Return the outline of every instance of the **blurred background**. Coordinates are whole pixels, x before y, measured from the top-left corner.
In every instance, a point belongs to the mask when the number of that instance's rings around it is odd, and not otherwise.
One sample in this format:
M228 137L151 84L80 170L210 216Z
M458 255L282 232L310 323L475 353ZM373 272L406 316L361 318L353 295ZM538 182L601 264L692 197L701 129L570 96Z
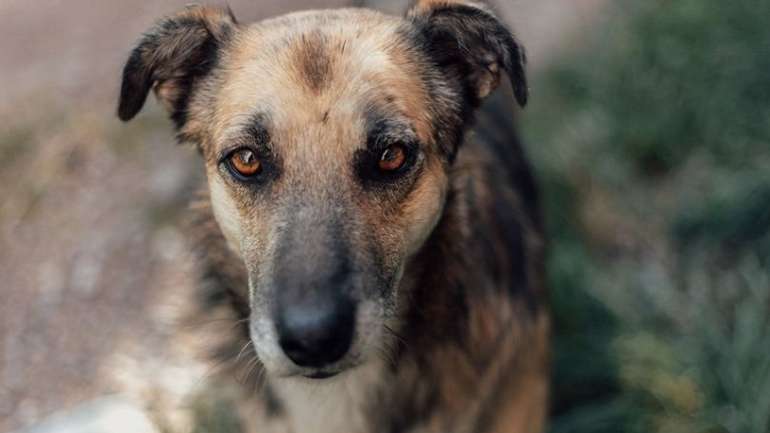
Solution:
M763 0L704 1L700 0L499 0L497 7L529 50L532 102L520 118L527 148L543 190L551 242L549 271L555 326L552 433L641 432L770 433L770 25L770 2ZM170 431L157 414L164 407L146 383L183 393L201 388L206 372L186 364L187 356L172 347L161 304L194 285L186 240L177 228L202 172L193 149L175 145L171 125L153 101L132 124L120 124L114 116L120 69L135 41L159 16L176 11L189 1L5 1L0 2L0 263L0 431L65 431L51 426L76 425L88 413L155 408L155 414L126 431ZM237 17L246 22L304 8L346 5L343 0L230 0ZM238 425L226 403L188 400L198 432L238 432ZM400 12L401 2L381 1L383 9ZM116 399L115 395L140 396L139 400Z

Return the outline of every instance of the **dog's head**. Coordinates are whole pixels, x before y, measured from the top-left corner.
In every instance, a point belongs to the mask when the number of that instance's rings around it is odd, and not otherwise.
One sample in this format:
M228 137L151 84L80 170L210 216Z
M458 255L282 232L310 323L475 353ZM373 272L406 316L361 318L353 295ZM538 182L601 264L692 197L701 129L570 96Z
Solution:
M523 51L502 23L481 5L446 1L420 1L403 19L361 9L297 13L247 26L238 24L229 11L195 6L162 21L142 38L125 65L118 116L126 121L138 114L151 88L170 113L182 141L195 143L204 157L213 211L226 240L248 269L252 336L259 357L271 375L323 377L375 358L383 347L387 326L398 326L399 284L405 267L426 241L442 214L449 186L449 171L474 110L496 86L504 72L510 77L518 103L526 103Z

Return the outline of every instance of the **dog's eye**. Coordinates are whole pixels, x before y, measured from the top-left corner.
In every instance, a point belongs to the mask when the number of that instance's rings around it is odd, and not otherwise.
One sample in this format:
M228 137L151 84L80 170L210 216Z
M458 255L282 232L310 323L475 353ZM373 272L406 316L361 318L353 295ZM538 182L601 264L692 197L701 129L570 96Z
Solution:
M355 154L354 164L357 176L365 183L388 184L396 182L415 172L412 169L422 160L417 142L403 141L396 141L388 144L373 143L365 149L361 149Z
M379 169L384 172L395 172L403 167L407 159L407 152L403 145L392 145L385 149L381 155L378 165Z
M239 175L246 178L254 177L262 171L262 164L254 151L250 149L239 149L232 153L228 158L228 164L232 170L233 170Z

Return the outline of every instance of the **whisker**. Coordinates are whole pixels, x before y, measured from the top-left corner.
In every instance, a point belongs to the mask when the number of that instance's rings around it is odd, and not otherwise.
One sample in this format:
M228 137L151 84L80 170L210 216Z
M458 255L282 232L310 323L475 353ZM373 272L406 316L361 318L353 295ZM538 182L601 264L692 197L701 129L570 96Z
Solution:
M264 384L265 378L265 369L263 368L256 369L255 387L257 389L261 388ZM256 366L255 364L255 370Z
M241 357L246 349L253 344L252 340L249 339L245 345L242 348L236 357L234 362L237 363L239 363Z
M382 343L386 345L376 344L374 347L381 356L382 359L390 366L395 368L397 365L395 350L391 347L387 346L387 343Z
M246 372L245 374L241 376L240 380L245 382L248 381L249 377L258 361L256 357L252 357L246 364L242 370L242 371L245 370Z
M384 329L391 335L397 339L399 343L403 345L404 347L408 346L407 343L406 339L386 324L383 324Z
M233 321L231 318L220 318L216 319L202 320L196 319L193 321L184 320L183 323L177 325L180 329L184 330L188 330L195 329L203 327L207 325L215 324L223 322L231 322L230 331L243 323L248 321L250 319L247 317Z

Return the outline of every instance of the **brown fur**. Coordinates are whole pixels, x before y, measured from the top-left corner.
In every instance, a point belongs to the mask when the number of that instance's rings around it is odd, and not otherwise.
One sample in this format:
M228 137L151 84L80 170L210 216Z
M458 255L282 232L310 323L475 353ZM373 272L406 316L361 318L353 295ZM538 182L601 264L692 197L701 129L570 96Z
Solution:
M297 58L292 62L297 65L299 70L298 78L306 82L310 90L316 93L320 93L326 86L331 74L332 67L331 63L332 59L327 51L327 43L323 34L319 32L301 36L292 49Z
M305 12L242 27L226 10L194 7L163 21L141 41L125 68L119 113L125 121L138 112L151 85L176 122L181 140L196 143L205 160L208 186L197 205L191 227L201 256L202 289L195 318L222 342L214 351L224 370L244 384L243 412L252 431L449 432L538 432L544 429L548 381L548 328L543 271L544 246L536 189L511 126L511 99L526 102L523 50L487 8L467 2L422 0L402 19L364 10ZM339 242L344 242L363 279L352 293L361 303L356 327L360 333L337 378L312 383L307 379L280 379L281 374L293 374L270 346L271 281L276 277L275 265L289 262L302 271L311 262L321 273ZM389 183L362 179L360 164L379 141L415 141L421 147L413 170ZM228 174L221 158L240 145L258 149L267 169L262 187L238 181ZM498 85L506 72L513 86L492 96L480 113L477 135L469 134L475 111Z

